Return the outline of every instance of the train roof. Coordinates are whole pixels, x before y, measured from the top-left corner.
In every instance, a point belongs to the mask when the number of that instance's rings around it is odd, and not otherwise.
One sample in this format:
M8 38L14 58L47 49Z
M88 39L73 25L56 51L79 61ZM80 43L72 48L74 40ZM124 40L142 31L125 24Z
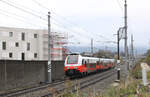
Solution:
M80 55L80 53L76 52L74 53L70 53L67 55Z
M82 57L84 59L93 59L102 61L107 62L114 62L116 60L114 59L102 58L93 57L83 56L79 54L81 53L71 53L68 55L78 55Z
M98 59L100 58L92 57L85 57L87 56L83 57L82 55L82 58L87 59Z

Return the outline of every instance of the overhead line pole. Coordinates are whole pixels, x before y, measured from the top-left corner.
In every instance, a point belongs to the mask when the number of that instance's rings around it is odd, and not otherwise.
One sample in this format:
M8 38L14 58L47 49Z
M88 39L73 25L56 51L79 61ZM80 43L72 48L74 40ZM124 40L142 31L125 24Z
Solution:
M124 22L125 36L125 64L126 70L125 68L126 72L126 85L128 83L129 73L129 63L128 60L129 62L128 57L128 48L127 39L128 41L127 32L127 27L128 29L127 22L127 0L125 0L124 9Z
M118 58L117 63L118 67L117 72L117 80L120 81L120 51L119 40L120 42L119 33L121 28L119 28L119 30L117 32L117 48Z
M51 36L50 38L51 34L51 30L50 17L50 12L48 12L48 83L51 83L52 82L51 75L51 42L50 40Z
M117 60L118 58L117 63L118 67L117 72L117 81L120 81L120 39L121 39L120 35L120 31L123 31L124 27L120 27L118 31L117 32L117 52L118 56Z
M125 0L125 4L124 4L125 9L124 9L124 29L125 29L125 62L126 64L125 65L127 66L127 70L129 70L129 66L128 66L128 47L127 47L127 39L129 38L127 37L127 0ZM128 72L128 71L127 71Z
M120 42L119 35L120 28L117 32L117 50L118 56L118 60L120 60L120 47L119 40Z

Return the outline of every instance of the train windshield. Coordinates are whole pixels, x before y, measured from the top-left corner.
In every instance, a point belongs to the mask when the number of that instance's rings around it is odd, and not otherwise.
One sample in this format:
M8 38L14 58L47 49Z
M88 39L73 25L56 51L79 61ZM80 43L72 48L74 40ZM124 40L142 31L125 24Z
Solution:
M68 58L68 64L77 64L78 62L78 55L69 55Z

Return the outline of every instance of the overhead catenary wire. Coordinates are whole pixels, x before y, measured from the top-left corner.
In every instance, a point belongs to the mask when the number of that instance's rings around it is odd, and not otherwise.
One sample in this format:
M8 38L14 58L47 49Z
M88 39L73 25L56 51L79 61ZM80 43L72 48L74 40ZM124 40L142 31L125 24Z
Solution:
M82 28L77 24L70 21L65 17L58 14L52 10L50 10L50 9L46 7L42 4L36 0L31 0L34 2L40 6L40 7L52 12L52 14L56 14L55 15L60 17L58 18L61 18L64 22L64 20L73 26L74 26L81 29L85 32L88 32L85 34L91 34L88 36L92 37L90 36L94 34L93 33L88 31L87 30ZM54 19L54 18L53 17L53 19ZM93 35L93 37L94 37L94 36ZM105 38L105 37L104 36L104 38Z
M38 27L40 26L33 23L28 22L18 18L14 17L2 12L0 12L0 15L6 16L10 18L12 18L21 22L32 25L33 27L33 25Z
M7 11L0 8L0 11L27 20L27 18L20 15ZM46 23L43 22L40 23L47 25ZM30 21L27 21L31 23ZM34 24L32 23L32 24Z
M34 2L36 2L37 4L41 6L48 10L49 9L43 6L39 3L37 1L33 0ZM12 1L6 0L9 1L9 3L12 3L15 4L14 2L11 2ZM65 29L69 30L66 26ZM71 31L71 32L76 32L76 31ZM8 2L7 3L8 3ZM20 8L20 7L19 7ZM27 8L27 7L26 8ZM57 21L57 20L56 21ZM63 26L64 27L64 26ZM70 29L71 30L71 29ZM78 33L79 34L79 33Z
M71 33L71 32L79 36L80 37L87 39L88 39L90 38L83 35L82 37L81 33L78 32L66 27L66 26L58 24L59 23L53 23L55 22L51 23L62 28L66 30L67 32L70 31L69 33Z
M1 2L2 2L17 9L29 14L30 14L43 20L47 21L48 20L38 15L24 9L13 4L3 0L0 1Z
M49 11L50 11L49 8L46 7L37 1L35 0L31 0L40 6L41 7Z
M4 14L1 14L12 18L20 21L26 23L33 25L35 25L34 23L30 23L18 18L14 17L15 16L20 17L21 18L25 19L25 17L12 13L8 12L9 11L2 10L3 12L8 13L6 14L2 13ZM4 2L7 4L18 9L19 8L21 8L17 6L15 5L10 4L14 2L9 2L11 3L8 2ZM21 11L26 11L27 12L25 9L21 9ZM15 15L13 16L8 15L7 14L10 14ZM67 27L66 29L68 30ZM33 15L32 13L31 15ZM74 32L73 30L72 32ZM36 25L36 26L37 26L38 25Z
M116 0L117 3L120 8L120 9L123 13L123 8L119 0Z
M4 11L4 10L0 9L1 10L4 12L8 13L8 14L11 14L21 18L24 18L25 19L25 17L13 13L11 13L7 11ZM22 22L25 22L25 21L22 20L15 17L15 19L22 21ZM36 25L34 23L30 23L30 24ZM67 27L65 27L65 29L69 30L69 29L67 29ZM10 15L9 17L14 18L14 17L11 17ZM71 31L71 32L75 32L75 31ZM8 15L7 15L8 16ZM26 22L27 23L27 22ZM28 23L29 23L29 22ZM63 27L64 28L64 27Z
M41 12L40 10L40 12L37 10L35 10L31 8L25 6L17 3L15 2L12 1L14 0L9 1L11 0L8 0L6 1L12 4L14 4L22 8L27 9L33 12L33 13L45 15L46 17L47 13Z
M24 8L16 6L16 4L15 3L8 0L7 1L1 0L2 2L15 8L24 12L32 15L39 18L40 19L45 20L43 21L47 21L48 20L39 15L37 15L38 13L37 12L35 13L37 14L33 13L33 10L27 7L24 7ZM92 33L80 27L78 25L69 21L66 17L61 16L54 12L51 13L53 13L61 18L66 21L73 26L78 26L78 27L79 28L83 30L84 32L88 32L85 34L83 35L85 39L86 38L87 39L91 37L91 35L94 35L92 34L87 36L87 34L88 33L89 34L90 33ZM73 29L65 27L65 29L66 29L77 34L78 35L82 34L76 31L73 31ZM50 10L44 6L36 1L37 0L31 0L35 2L40 6L48 10ZM30 9L31 11L26 10L26 9ZM59 21L55 19L57 23ZM64 28L64 24L63 27L61 24L62 28ZM102 37L106 39L104 36ZM59 22L58 24L60 24Z

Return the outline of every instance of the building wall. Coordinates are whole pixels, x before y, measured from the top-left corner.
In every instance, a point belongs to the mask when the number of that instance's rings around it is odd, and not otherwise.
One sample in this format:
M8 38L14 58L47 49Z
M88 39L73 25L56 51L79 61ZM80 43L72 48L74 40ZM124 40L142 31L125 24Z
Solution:
M32 29L14 28L4 27L0 27L0 59L18 60L22 60L22 53L26 54L25 55L25 60L48 60L48 34L47 30L36 30ZM64 52L63 53L64 40L66 43L66 38L64 34L55 32L51 32L51 56L52 60L61 60L65 59L63 58ZM6 50L3 50L3 46L2 43L5 42L6 42ZM25 33L25 40L22 40L22 33ZM30 43L30 50L27 50L27 44ZM9 54L9 53L12 53L12 59ZM10 36L10 32L14 33L12 34L14 35ZM18 45L20 46L16 47L16 43L20 44ZM35 33L37 36L37 38L34 37ZM34 56L37 54L37 57Z
M41 38L43 34L41 33L45 30L34 30L28 29L14 28L10 28L0 27L0 54L1 52L0 57L0 59L4 59L17 60L21 60L22 58L22 53L25 53L25 60L43 60L43 55L42 50L43 52L42 48L43 44L41 41L42 41L42 38ZM2 47L2 42L6 42L6 50L3 50ZM25 40L22 40L22 33L25 33ZM31 49L27 50L27 46L28 42L30 44L30 48ZM12 53L13 55L13 57L11 58L9 57L9 53ZM34 34L37 34L37 38L34 38ZM12 34L14 35L10 36L10 32L14 33ZM20 44L18 45L20 46L16 47L16 43ZM35 55L33 54L37 54L37 58L33 56Z

